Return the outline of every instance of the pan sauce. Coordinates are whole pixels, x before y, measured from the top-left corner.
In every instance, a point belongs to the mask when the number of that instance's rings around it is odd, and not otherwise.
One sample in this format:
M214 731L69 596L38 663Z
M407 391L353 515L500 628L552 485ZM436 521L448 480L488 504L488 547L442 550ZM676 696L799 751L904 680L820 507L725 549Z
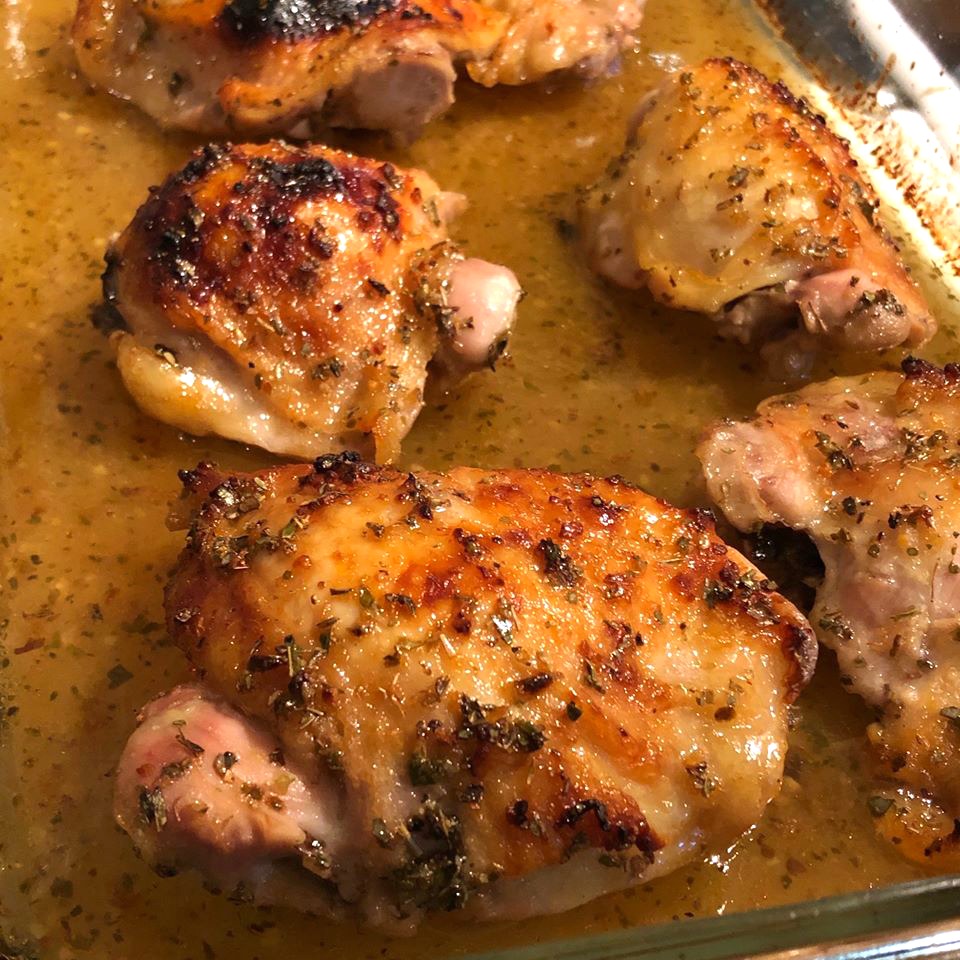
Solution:
M488 949L624 926L770 905L909 879L919 874L874 837L867 800L876 792L861 735L869 713L841 689L828 655L800 703L787 785L754 832L733 849L669 877L558 917L512 925L460 926L456 916L440 918L410 941L392 941L348 927L211 896L193 873L161 881L139 861L111 818L112 767L144 701L187 677L186 665L161 628L161 587L182 539L164 528L167 501L177 493L176 469L210 458L235 469L267 464L269 456L222 442L185 437L140 415L121 387L105 343L88 322L107 238L127 221L151 184L182 163L194 141L159 132L146 118L75 79L66 40L70 0L12 0L3 9L0 75L0 177L6 200L0 230L6 255L0 278L0 440L6 464L0 479L0 576L0 953L63 957L212 958L367 957L414 958ZM538 465L621 474L682 505L704 501L692 449L702 425L717 416L742 414L775 389L743 353L716 340L707 322L655 306L646 296L612 291L590 277L570 237L574 187L589 182L620 147L626 118L666 67L727 52L801 85L741 0L649 0L641 44L618 78L586 89L479 91L461 83L456 107L409 150L395 150L374 137L337 137L343 146L428 169L444 188L465 191L473 206L454 230L474 254L511 265L527 289L509 360L425 410L404 447L406 465ZM944 326L951 315L929 269L914 265ZM951 329L924 352L935 360L950 356ZM843 363L843 371L869 368L864 360Z

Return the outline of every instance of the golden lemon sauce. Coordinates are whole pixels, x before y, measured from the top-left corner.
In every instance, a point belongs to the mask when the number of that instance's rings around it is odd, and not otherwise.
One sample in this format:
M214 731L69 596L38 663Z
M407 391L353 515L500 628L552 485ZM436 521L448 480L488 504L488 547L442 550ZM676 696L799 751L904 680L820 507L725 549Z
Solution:
M112 769L142 703L189 676L186 663L162 629L161 589L182 540L163 526L168 502L178 492L177 469L211 458L232 469L265 465L269 455L216 440L189 438L140 414L120 385L107 345L89 323L107 238L127 222L151 185L181 164L197 141L162 132L134 109L88 88L75 74L68 39L70 0L9 0L0 10L0 182L2 189L0 294L0 446L4 459L0 488L0 830L0 953L28 956L191 960L337 956L341 959L438 957L679 918L742 910L905 880L919 873L876 838L866 800L876 791L862 734L870 716L855 697L842 692L828 655L798 706L790 778L756 829L733 849L661 880L556 917L515 924L463 926L456 915L431 920L414 939L399 941L276 908L258 908L209 894L194 873L161 881L138 858L111 818ZM456 107L406 151L375 137L338 135L336 141L362 152L424 167L446 188L466 192L473 205L454 231L473 254L511 265L527 290L509 359L426 408L403 448L407 465L538 465L623 475L682 505L704 502L692 446L713 417L742 414L775 389L742 350L717 340L708 321L655 306L646 295L613 291L591 276L570 236L577 187L590 182L621 147L626 119L668 64L730 53L797 82L761 25L738 0L650 0L640 43L615 78L591 86L483 91L461 83ZM928 269L915 265L947 326L951 319ZM951 330L926 355L948 357ZM875 361L860 357L843 368L865 370Z

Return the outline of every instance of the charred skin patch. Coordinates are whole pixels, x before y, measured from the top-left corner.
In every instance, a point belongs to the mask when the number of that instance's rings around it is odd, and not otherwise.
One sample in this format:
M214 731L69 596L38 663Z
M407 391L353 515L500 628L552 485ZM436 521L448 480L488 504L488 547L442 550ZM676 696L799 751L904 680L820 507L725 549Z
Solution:
M231 479L229 475L222 473L216 465L207 461L201 461L195 468L178 470L178 477L182 485L181 497L191 502L193 509L198 509L204 499L218 486ZM181 526L174 529L182 529Z
M362 460L357 453L350 451L340 453L324 455L314 461L312 473L301 478L301 485L309 484L314 487L325 486L335 482L344 486L349 487L377 476L391 473L375 465Z
M105 268L101 276L103 299L100 303L94 306L91 312L91 323L101 334L108 335L118 330L128 330L128 324L117 306L117 276L120 266L120 260L112 246L107 251L104 258Z
M241 314L251 307L250 291L294 289L306 294L331 268L336 249L326 235L322 220L306 223L296 215L305 203L322 200L345 208L376 250L402 237L400 209L394 193L405 188L395 171L346 157L339 164L309 151L278 146L269 155L240 148L212 145L201 149L182 170L155 191L138 213L133 229L139 231L148 259L149 282L154 300L165 305L181 295L200 307L215 295L231 302Z
M811 628L789 623L784 625L781 630L783 652L788 657L792 668L787 680L788 701L793 703L812 678L816 662L818 646L816 636Z
M195 183L214 171L221 165L230 154L231 145L212 143L199 148L183 168L180 173L173 178L183 184L190 184Z
M566 802L557 810L554 821L554 827L564 835L585 837L590 847L611 852L638 851L651 863L653 856L663 845L640 810L623 795L608 795L602 798L595 796ZM552 806L557 807L562 798L557 796Z
M395 10L402 5L403 0L230 0L218 17L219 24L228 37L245 44L250 44L265 40L280 40L292 43L345 30L365 27L380 14Z
M901 366L907 382L915 381L937 388L955 387L960 381L960 364L954 363L948 363L942 368L925 359L909 356L902 361Z

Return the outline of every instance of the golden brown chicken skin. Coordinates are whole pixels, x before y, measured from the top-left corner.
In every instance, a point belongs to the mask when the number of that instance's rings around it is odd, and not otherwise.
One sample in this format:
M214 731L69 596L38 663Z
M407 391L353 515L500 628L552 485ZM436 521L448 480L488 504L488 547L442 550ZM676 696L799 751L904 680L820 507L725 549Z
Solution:
M585 240L597 271L627 288L647 287L660 302L711 315L723 336L762 349L775 373L788 379L806 375L816 349L877 350L926 342L937 329L928 308L878 218L878 202L843 142L804 103L751 67L731 59L715 59L678 73L644 103L624 152L585 197L581 211Z
M407 138L452 104L457 65L465 63L476 80L487 85L530 82L567 69L592 77L609 68L640 19L643 0L367 0L211 0L163 2L148 0L80 0L72 34L80 68L95 84L137 104L163 124L210 134L307 133L307 124L385 129Z
M733 524L746 531L762 524L780 524L810 534L826 567L811 618L822 642L836 652L846 686L877 708L879 720L868 731L890 788L872 804L881 829L910 857L944 868L960 865L960 846L954 824L960 819L960 782L956 773L960 736L960 556L960 368L952 364L941 369L921 360L907 360L901 374L889 372L830 380L763 403L752 421L716 425L699 450L711 493Z
M462 255L448 239L444 223L462 204L461 196L441 192L428 175L317 146L299 149L276 142L260 146L208 146L154 192L108 252L104 288L109 322L122 328L113 334L120 374L137 403L149 414L197 435L214 433L306 459L326 450L351 447L385 460L393 457L421 407L429 364L435 379L446 381L493 362L504 348L521 289L508 269Z
M181 689L149 707L118 768L117 816L152 863L196 865L233 881L259 859L260 896L271 897L268 865L301 861L317 874L314 850L323 849L322 884L315 884L311 908L409 928L427 911L464 908L473 918L511 918L562 910L674 869L709 848L725 847L753 824L779 788L786 743L786 709L812 673L816 646L806 621L750 564L716 537L709 513L674 509L621 480L523 470L407 474L340 455L308 465L226 477L203 465L183 478L200 505L166 595L169 631L195 668L202 687ZM292 805L282 830L247 824L263 810L241 798L241 784L256 778L258 796L280 800L263 743L244 744L237 719L275 739ZM253 757L248 776L236 762L233 795L216 774L216 756ZM162 770L187 759L192 769L170 781ZM186 757L177 732L204 749Z

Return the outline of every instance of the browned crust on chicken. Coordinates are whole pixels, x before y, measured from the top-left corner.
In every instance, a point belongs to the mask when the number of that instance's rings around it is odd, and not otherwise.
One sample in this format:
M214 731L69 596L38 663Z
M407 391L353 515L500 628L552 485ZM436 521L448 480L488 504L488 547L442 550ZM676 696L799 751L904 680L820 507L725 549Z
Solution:
M600 496L626 490L626 499L648 500L682 529L680 537L696 537L700 547L680 571L668 578L671 592L683 603L706 602L709 608L742 623L756 622L775 627L789 669L785 679L790 703L810 681L816 661L815 641L808 624L767 578L745 571L746 560L716 536L715 519L710 511L701 509L681 510L648 495L619 477L603 479L588 475L560 475L546 470L501 471L502 481L483 486L484 498L466 498L484 512L500 510L522 523L525 516L535 525L539 506L526 488L531 480L539 487L573 487L582 496L560 500L557 493L548 493L550 506L561 506L561 536L579 537L591 531L579 520L568 520L570 512L605 528L617 509ZM318 458L312 471L297 478L300 495L320 491L295 511L299 522L309 523L311 515L336 502L349 502L351 489L370 484L396 488L396 500L411 502L413 524L433 520L428 489L418 475L362 461L350 454ZM224 545L217 524L244 514L235 504L246 496L256 499L267 494L274 479L308 468L281 467L258 474L264 484L251 491L250 476L224 476L214 465L202 463L194 470L181 472L184 491L198 506L191 524L188 551L207 558ZM408 574L403 586L412 588L417 607L442 605L461 592L452 575L440 576L434 571ZM460 528L442 531L454 557L470 562L469 533ZM487 583L503 586L506 581L484 564L471 562L479 575L470 579L477 590ZM601 590L629 597L631 576L610 575ZM508 534L513 544L531 548L534 534L521 528ZM543 539L531 549L542 559L546 576L551 576ZM470 624L455 614L458 627ZM460 467L465 474L482 472ZM426 475L435 482L439 475Z
M812 673L816 645L805 621L744 558L718 540L709 513L674 509L621 480L524 471L407 474L342 455L322 458L312 467L282 467L252 475L226 476L205 465L183 475L187 492L199 506L165 600L171 635L211 687L275 729L290 757L341 778L362 819L384 823L391 838L455 822L456 850L410 860L398 838L371 853L380 877L394 877L389 895L397 911L450 907L475 896L477 910L494 910L495 879L519 878L593 848L612 870L609 889L680 862L691 844L727 842L753 822L779 782L786 707ZM756 737L759 753L745 760L744 740Z
M210 145L197 152L189 163L154 191L108 253L103 292L117 322L128 330L116 337L120 370L129 389L148 413L195 433L217 432L290 454L307 456L337 446L350 446L391 458L420 408L428 363L453 328L443 309L447 266L463 258L447 239L440 208L448 200L427 175L322 147L294 148L275 141L261 146Z
M332 279L324 268L337 252L336 238L319 218L309 225L297 221L305 204L345 202L351 210L350 223L379 256L388 244L399 245L406 232L426 233L425 242L432 240L424 209L429 201L414 179L390 165L334 151L309 151L276 144L268 148L212 144L200 149L182 169L170 176L138 211L129 231L143 258L150 297L167 309L183 298L192 308L203 309L213 297L239 312L242 340L248 341L263 328L262 321L244 316L266 295L276 297L287 291L309 296ZM282 353L298 352L309 342L324 348L328 340L318 328L289 331L279 322L276 329L264 331ZM115 285L114 272L121 267L125 244L123 240L111 253L107 281L108 290ZM386 295L372 287L370 297ZM196 326L184 317L187 329Z
M408 31L421 29L424 24L452 24L463 20L463 4L446 0L423 4L407 0L337 0L331 3L303 2L296 0L273 0L263 3L253 0L229 0L216 15L215 21L226 38L247 46L278 41L293 43L309 39L323 39L342 32L367 30L375 22L379 25Z

